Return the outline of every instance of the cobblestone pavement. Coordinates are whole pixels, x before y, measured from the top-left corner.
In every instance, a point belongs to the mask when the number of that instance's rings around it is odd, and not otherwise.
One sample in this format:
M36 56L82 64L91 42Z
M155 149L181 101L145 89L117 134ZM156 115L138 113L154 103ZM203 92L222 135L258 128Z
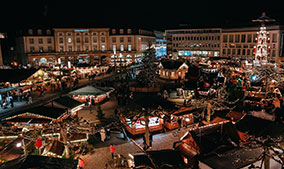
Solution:
M85 169L104 169L106 164L107 163L112 159L111 154L109 149L109 145L106 141L105 143L105 147L99 148L95 148L93 154L88 154L82 157L86 164L86 165ZM177 141L185 134L188 129L183 128L180 132L177 132L177 130L172 131L165 133L157 134L153 136L152 150L171 149L173 148L173 143ZM120 154L127 158L127 159L131 158L127 155L130 153L140 152L140 150L133 142L129 141L127 143L116 145L115 143L115 152L116 154ZM144 139L140 138L135 140L141 147Z

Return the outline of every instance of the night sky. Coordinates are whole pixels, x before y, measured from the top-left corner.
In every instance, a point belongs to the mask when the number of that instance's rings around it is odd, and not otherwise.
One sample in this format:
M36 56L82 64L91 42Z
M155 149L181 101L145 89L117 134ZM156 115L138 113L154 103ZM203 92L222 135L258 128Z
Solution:
M24 0L26 1L7 0L7 3L1 4L0 17L1 15L1 23L0 30L11 30L17 28L36 26L67 27L69 26L78 27L97 27L120 26L130 26L161 30L169 28L176 28L180 24L186 24L190 26L194 26L198 25L205 26L215 26L243 24L248 24L254 19L260 16L261 12L265 11L269 17L276 19L279 22L283 23L284 19L284 12L281 11L282 6L279 1L271 0L266 3L262 1L248 0L227 1L201 0L195 0L180 1L176 0L150 1L142 1L144 0L135 1L115 0L114 2L106 0L99 1L95 0L90 1L86 0L69 1L63 0Z

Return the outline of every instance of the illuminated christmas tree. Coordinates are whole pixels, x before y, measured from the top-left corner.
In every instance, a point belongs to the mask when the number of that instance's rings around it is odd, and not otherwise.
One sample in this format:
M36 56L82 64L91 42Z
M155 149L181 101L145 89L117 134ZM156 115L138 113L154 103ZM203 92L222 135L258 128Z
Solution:
M267 63L267 56L269 55L270 51L270 45L269 47L270 39L270 35L268 31L266 29L265 22L271 22L276 20L272 19L271 19L265 15L265 11L264 13L263 11L262 16L255 20L251 20L254 22L260 22L261 24L260 30L261 31L257 32L257 36L255 40L256 42L256 46L254 46L253 52L255 56L255 61L254 59L255 64L258 64Z

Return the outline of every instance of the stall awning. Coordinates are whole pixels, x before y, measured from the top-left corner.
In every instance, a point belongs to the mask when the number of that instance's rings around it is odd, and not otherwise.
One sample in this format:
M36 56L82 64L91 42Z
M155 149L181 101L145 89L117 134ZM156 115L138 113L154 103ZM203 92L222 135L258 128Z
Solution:
M20 87L17 86L16 87L12 87L4 88L0 89L0 94L3 93L10 92L8 91L14 90Z
M92 86L87 86L82 88L81 88L77 90L71 92L68 94L77 95L100 95L105 94L110 91L111 91L112 88L106 89L108 88L103 88L105 89L101 88Z

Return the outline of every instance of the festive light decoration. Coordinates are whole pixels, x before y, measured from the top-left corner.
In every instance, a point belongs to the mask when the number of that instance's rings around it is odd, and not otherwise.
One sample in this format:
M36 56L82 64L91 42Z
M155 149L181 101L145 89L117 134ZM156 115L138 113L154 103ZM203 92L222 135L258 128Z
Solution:
M267 58L269 54L270 50L270 45L269 47L270 39L269 33L266 29L265 22L270 22L275 21L274 19L270 19L270 18L266 16L265 11L264 13L263 11L262 16L255 20L251 20L254 22L260 22L261 24L260 30L261 31L257 32L257 36L255 40L256 45L253 50L253 54L255 55L255 64L267 63Z

